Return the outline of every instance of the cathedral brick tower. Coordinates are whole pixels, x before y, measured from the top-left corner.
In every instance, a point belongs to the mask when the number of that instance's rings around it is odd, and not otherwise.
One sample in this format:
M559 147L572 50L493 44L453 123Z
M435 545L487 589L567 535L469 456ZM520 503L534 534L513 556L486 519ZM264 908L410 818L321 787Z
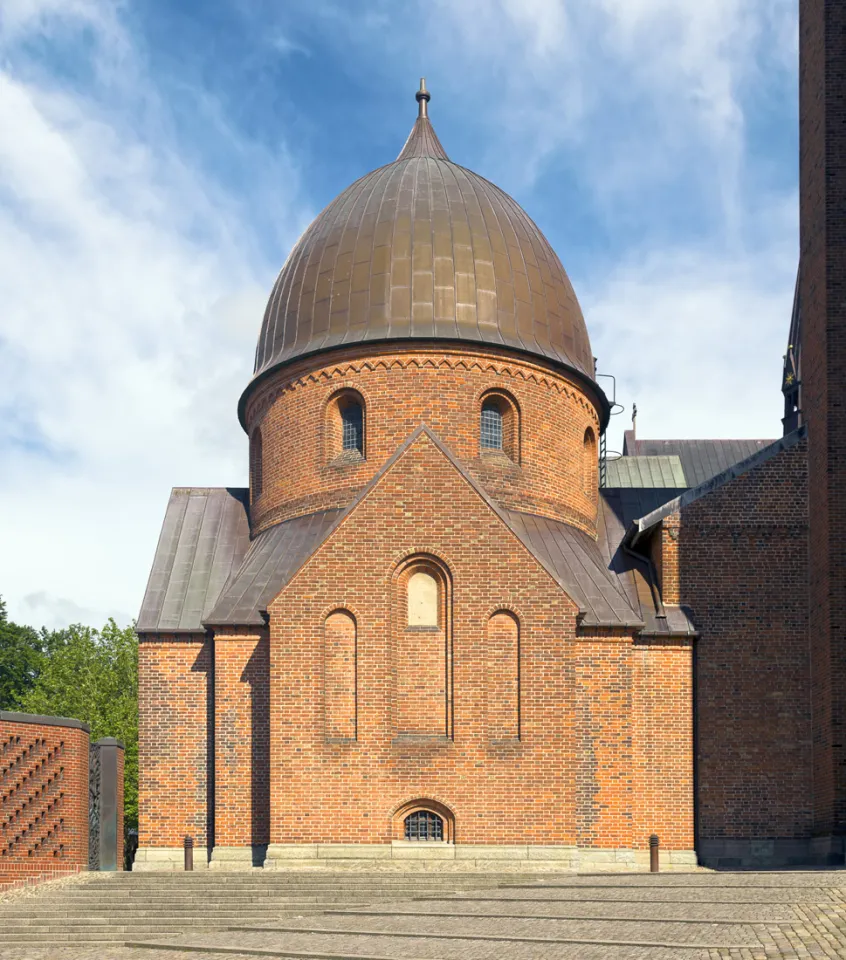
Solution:
M797 299L801 324L794 350L801 355L800 382L801 416L808 429L809 536L810 628L814 780L813 801L814 833L822 854L829 850L829 859L841 860L846 829L846 460L846 404L843 397L846 390L846 4L840 0L802 0L800 7L800 267Z
M659 603L650 560L618 551L622 535L600 498L597 447L610 407L597 383L587 329L568 277L545 237L515 201L489 182L449 160L428 118L429 94L421 82L417 120L397 160L357 180L320 214L293 249L273 288L259 335L254 376L241 397L238 414L250 440L250 489L174 489L140 617L140 869L168 869L180 862L183 837L190 834L213 868L371 865L397 869L426 860L447 868L561 869L602 863L627 870L647 865L649 836L659 834L666 865L693 864L693 625L677 602Z

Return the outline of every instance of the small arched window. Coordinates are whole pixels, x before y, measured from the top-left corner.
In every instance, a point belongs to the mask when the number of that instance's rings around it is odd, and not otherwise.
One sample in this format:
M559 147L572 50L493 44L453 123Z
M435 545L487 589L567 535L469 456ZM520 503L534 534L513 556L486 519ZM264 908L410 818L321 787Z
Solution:
M514 462L519 462L519 447L520 439L519 412L516 402L508 394L498 391L488 393L483 397L480 414L480 430L479 439L481 455L502 453Z
M343 389L331 397L326 412L326 434L328 445L326 451L327 461L339 464L359 461L365 457L365 434L366 418L363 398L357 391L350 389Z
M404 821L404 839L410 841L444 841L444 820L438 815L428 810L418 810L408 815Z
M363 410L361 404L351 399L341 405L342 435L342 448L343 452L354 451L363 454Z
M594 430L589 426L584 433L582 472L582 484L585 495L592 499L597 495L597 475L598 471L597 448Z
M252 501L255 502L262 494L263 471L262 433L260 428L256 428L253 432L250 442L250 465L251 481Z
M487 398L482 406L481 416L480 444L483 449L503 450L503 415L498 397Z

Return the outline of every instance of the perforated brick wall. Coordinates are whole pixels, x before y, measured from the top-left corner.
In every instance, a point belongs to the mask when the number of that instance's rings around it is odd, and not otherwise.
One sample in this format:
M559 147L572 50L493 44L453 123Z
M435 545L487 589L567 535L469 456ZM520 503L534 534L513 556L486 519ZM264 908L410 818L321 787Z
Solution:
M79 721L0 713L0 883L8 883L36 877L56 876L88 868L89 748L89 729Z

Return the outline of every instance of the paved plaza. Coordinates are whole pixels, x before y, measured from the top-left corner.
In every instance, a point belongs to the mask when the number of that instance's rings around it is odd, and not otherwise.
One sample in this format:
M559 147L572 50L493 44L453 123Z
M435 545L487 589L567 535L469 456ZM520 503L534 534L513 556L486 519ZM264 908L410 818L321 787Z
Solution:
M658 875L549 876L544 878L488 878L474 887L472 880L432 882L430 877L395 879L398 896L391 896L383 879L373 878L374 897L366 899L367 878L333 878L331 889L337 891L334 905L327 878L319 880L326 893L321 905L296 904L296 890L260 915L246 907L242 917L186 919L181 934L142 936L137 926L123 936L118 918L108 919L110 941L63 946L60 932L50 942L4 945L3 930L23 930L28 915L32 924L63 892L45 893L0 905L0 960L192 960L199 957L253 957L391 960L638 960L649 957L685 960L767 960L771 958L846 958L846 872L815 872L720 874L701 871L692 874ZM101 882L78 885L76 895L106 888L118 896L133 892L130 877L108 887ZM151 932L167 921L152 910L149 919ZM254 900L266 897L265 887L254 881ZM418 881L424 896L406 895ZM198 881L234 885L234 878ZM302 891L311 891L316 881L304 878Z

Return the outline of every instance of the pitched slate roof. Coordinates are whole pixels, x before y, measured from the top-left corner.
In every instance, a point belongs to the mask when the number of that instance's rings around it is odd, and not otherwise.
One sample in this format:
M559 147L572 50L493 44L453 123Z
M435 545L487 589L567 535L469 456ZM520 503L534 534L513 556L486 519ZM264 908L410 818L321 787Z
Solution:
M262 613L320 543L324 541L345 511L336 509L316 513L282 522L260 533L251 544L239 567L226 585L213 609L203 621L209 625L237 624L241 625L264 624Z
M772 444L773 440L648 440L634 439L627 433L623 459L629 456L641 457L676 456L680 459L685 479L684 486L694 487L703 483L737 463Z
M633 605L604 561L597 543L585 533L565 523L535 515L503 509L503 514L509 527L580 608L582 615L580 622L583 626L617 626L642 627L643 621L637 605Z
M150 576L137 623L137 632L204 632L203 619L212 609L233 569L237 569L249 545L248 490L240 488L174 488L170 496Z
M606 488L682 488L687 486L680 458L676 455L668 456L625 456L606 461Z

